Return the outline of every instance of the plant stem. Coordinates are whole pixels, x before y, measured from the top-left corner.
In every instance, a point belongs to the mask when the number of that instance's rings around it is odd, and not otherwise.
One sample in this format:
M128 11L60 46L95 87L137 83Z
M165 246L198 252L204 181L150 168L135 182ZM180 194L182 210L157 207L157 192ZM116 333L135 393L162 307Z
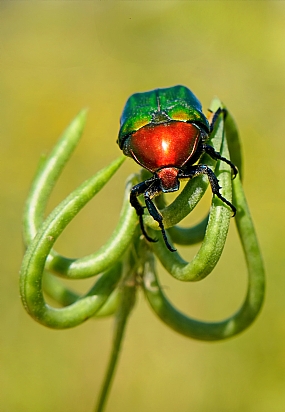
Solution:
M113 339L112 349L105 377L102 386L101 391L98 402L94 411L97 412L102 412L106 404L110 388L113 380L115 369L117 365L119 354L121 348L122 340L124 334L127 321L129 315L134 305L135 300L136 288L136 281L135 277L136 273L132 272L131 275L126 278L122 286L123 290L121 294L121 300L120 304L116 313L115 322L115 327Z

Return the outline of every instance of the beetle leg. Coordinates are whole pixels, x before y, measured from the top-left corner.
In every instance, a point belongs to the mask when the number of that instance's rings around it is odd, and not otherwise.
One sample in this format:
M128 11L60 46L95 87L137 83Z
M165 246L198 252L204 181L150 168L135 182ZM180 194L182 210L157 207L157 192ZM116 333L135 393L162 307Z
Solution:
M222 112L225 120L227 114L227 110L224 108L219 107L214 113L209 109L208 109L211 114L212 112L212 117L210 121L210 132L211 134L214 128L215 123L218 117Z
M145 203L150 215L152 216L155 221L157 221L161 230L164 241L168 249L172 252L176 251L169 243L167 237L163 222L163 218L154 204L152 200L153 197L161 193L161 189L160 188L159 183L154 182L154 184L149 187L144 193Z
M178 178L192 178L201 174L204 174L208 176L209 182L211 186L212 192L215 195L231 208L231 209L233 213L233 218L236 214L236 209L234 205L221 195L220 191L218 190L222 188L219 186L219 182L216 176L209 166L205 165L199 165L195 166L192 166L190 170L189 171L178 176Z
M214 159L217 160L221 160L230 165L232 169L233 173L233 179L235 178L238 172L237 168L231 161L226 158L221 156L220 153L215 151L213 147L204 143L203 145L204 151ZM210 123L210 134L211 134L214 128L215 123L218 117L222 112L224 119L226 118L227 112L225 108L223 108L219 107L213 114Z
M220 153L215 151L213 147L209 145L205 144L204 145L204 151L215 160L221 160L231 166L233 173L233 179L235 178L238 173L238 170L236 166L228 159L220 155Z
M136 185L131 189L130 196L130 202L133 207L134 207L139 218L139 219L141 230L146 239L150 242L154 242L158 241L156 239L152 239L147 233L144 226L143 221L144 208L139 202L137 198L137 197L145 192L148 188L152 182L148 180L140 183Z

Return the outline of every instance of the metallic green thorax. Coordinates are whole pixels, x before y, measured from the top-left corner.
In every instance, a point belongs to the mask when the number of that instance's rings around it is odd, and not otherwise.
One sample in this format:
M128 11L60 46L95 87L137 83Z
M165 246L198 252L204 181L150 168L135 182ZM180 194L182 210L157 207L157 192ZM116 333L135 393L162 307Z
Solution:
M127 101L122 114L120 122L120 129L118 143L121 149L122 149L125 138L132 133L149 124L159 124L174 120L201 124L207 132L209 129L209 124L205 116L202 112L202 107L200 102L189 89L180 85L172 87L152 90L147 92L133 94Z

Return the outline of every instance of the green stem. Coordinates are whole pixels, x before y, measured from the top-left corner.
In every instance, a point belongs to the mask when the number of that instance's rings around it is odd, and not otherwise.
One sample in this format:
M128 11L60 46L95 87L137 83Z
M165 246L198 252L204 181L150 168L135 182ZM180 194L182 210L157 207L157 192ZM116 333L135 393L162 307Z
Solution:
M136 281L135 277L136 273L132 271L132 273L124 282L123 289L121 295L121 301L118 309L116 313L115 322L115 326L114 335L111 354L108 365L105 377L102 386L98 402L95 408L95 412L101 412L104 410L108 396L114 376L115 370L117 365L123 337L126 327L127 320L134 305L135 300L136 288Z

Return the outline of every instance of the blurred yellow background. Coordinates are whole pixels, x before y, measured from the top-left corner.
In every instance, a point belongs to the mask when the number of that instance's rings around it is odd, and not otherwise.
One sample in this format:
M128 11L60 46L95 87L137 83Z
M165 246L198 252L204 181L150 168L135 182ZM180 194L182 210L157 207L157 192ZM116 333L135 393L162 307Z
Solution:
M13 2L2 0L0 4L0 71L1 213L0 383L0 410L7 412L91 411L98 393L109 354L112 332L112 319L88 322L72 330L54 331L37 324L25 312L19 299L18 274L23 253L21 234L21 216L26 195L41 154L50 150L62 131L82 107L90 108L84 137L54 190L49 209L85 179L120 155L116 142L121 111L128 96L135 92L181 84L189 87L207 108L212 98L217 95L229 108L236 120L241 134L244 157L244 185L265 261L267 273L267 291L265 304L261 314L251 328L235 338L219 343L208 343L190 340L170 330L155 317L141 294L129 323L117 372L106 411L167 412L280 412L285 410L285 299L284 246L285 54L285 3L278 1L247 2L238 1L38 1ZM208 279L198 284L178 283L160 270L167 293L179 308L197 318L215 320L229 316L241 304L246 288L246 271L233 219L228 242L219 265ZM118 219L126 176L139 168L129 158L115 177L66 230L57 245L58 251L72 257L82 256L95 250L108 238ZM204 215L211 201L209 196L195 215ZM197 248L183 248L182 254L189 260ZM86 290L87 282L81 281L79 287Z

